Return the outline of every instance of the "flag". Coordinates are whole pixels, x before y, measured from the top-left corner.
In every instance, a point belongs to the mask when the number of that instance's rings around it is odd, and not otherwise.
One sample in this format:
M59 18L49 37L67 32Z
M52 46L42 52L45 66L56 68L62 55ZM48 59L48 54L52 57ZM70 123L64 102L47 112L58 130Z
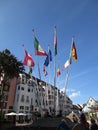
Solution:
M43 50L39 43L39 42L35 36L34 41L34 45L35 51L35 55L43 56L47 56L46 52Z
M63 66L62 69L63 70L68 67L71 63L71 59L68 59Z
M60 68L58 66L57 72L57 76L60 76L61 75Z
M52 61L52 53L50 49L49 50L48 54L49 60L50 61Z
M45 76L48 74L46 70L46 69L45 65L43 71Z
M73 40L72 49L72 56L75 62L77 59L77 54L75 44Z
M55 26L54 35L54 54L56 57L57 53L57 37L56 32L56 28Z
M45 66L48 66L50 62L51 60L52 62L52 54L50 48L49 51L44 63Z
M34 62L32 58L29 53L25 50L25 55L23 65L28 66L34 66Z

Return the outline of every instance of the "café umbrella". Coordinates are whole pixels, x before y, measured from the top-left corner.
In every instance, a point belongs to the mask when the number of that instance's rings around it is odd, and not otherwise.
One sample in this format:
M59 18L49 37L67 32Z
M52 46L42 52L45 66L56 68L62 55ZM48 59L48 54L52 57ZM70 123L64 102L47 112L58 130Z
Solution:
M18 114L14 112L11 112L4 115L9 116L16 116Z
M18 113L17 116L26 116L26 114L24 113Z

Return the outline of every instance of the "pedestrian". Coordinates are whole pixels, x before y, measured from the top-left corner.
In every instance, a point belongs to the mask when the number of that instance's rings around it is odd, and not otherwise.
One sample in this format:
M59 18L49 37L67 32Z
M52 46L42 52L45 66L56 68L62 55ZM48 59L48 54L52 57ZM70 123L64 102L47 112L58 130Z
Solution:
M86 118L84 114L81 114L80 117L79 123L78 123L71 129L74 130L89 130L89 124L86 120Z
M73 116L73 120L74 124L77 124L78 123L78 119L74 113Z
M58 127L58 130L69 130L69 128L65 119L62 119Z
M98 130L98 126L93 118L91 118L91 126L90 130Z

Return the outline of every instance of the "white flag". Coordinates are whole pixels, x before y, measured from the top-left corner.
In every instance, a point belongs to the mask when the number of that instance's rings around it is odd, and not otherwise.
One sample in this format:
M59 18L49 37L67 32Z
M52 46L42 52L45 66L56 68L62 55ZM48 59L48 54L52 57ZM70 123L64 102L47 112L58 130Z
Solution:
M70 60L68 59L65 63L63 67L62 68L63 70L69 66L70 64Z

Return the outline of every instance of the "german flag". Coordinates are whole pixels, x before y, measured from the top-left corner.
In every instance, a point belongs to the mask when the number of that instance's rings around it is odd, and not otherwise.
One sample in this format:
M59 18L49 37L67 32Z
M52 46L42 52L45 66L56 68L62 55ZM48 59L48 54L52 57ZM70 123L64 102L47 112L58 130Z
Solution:
M77 54L75 44L73 40L72 49L72 56L75 62L77 59Z

